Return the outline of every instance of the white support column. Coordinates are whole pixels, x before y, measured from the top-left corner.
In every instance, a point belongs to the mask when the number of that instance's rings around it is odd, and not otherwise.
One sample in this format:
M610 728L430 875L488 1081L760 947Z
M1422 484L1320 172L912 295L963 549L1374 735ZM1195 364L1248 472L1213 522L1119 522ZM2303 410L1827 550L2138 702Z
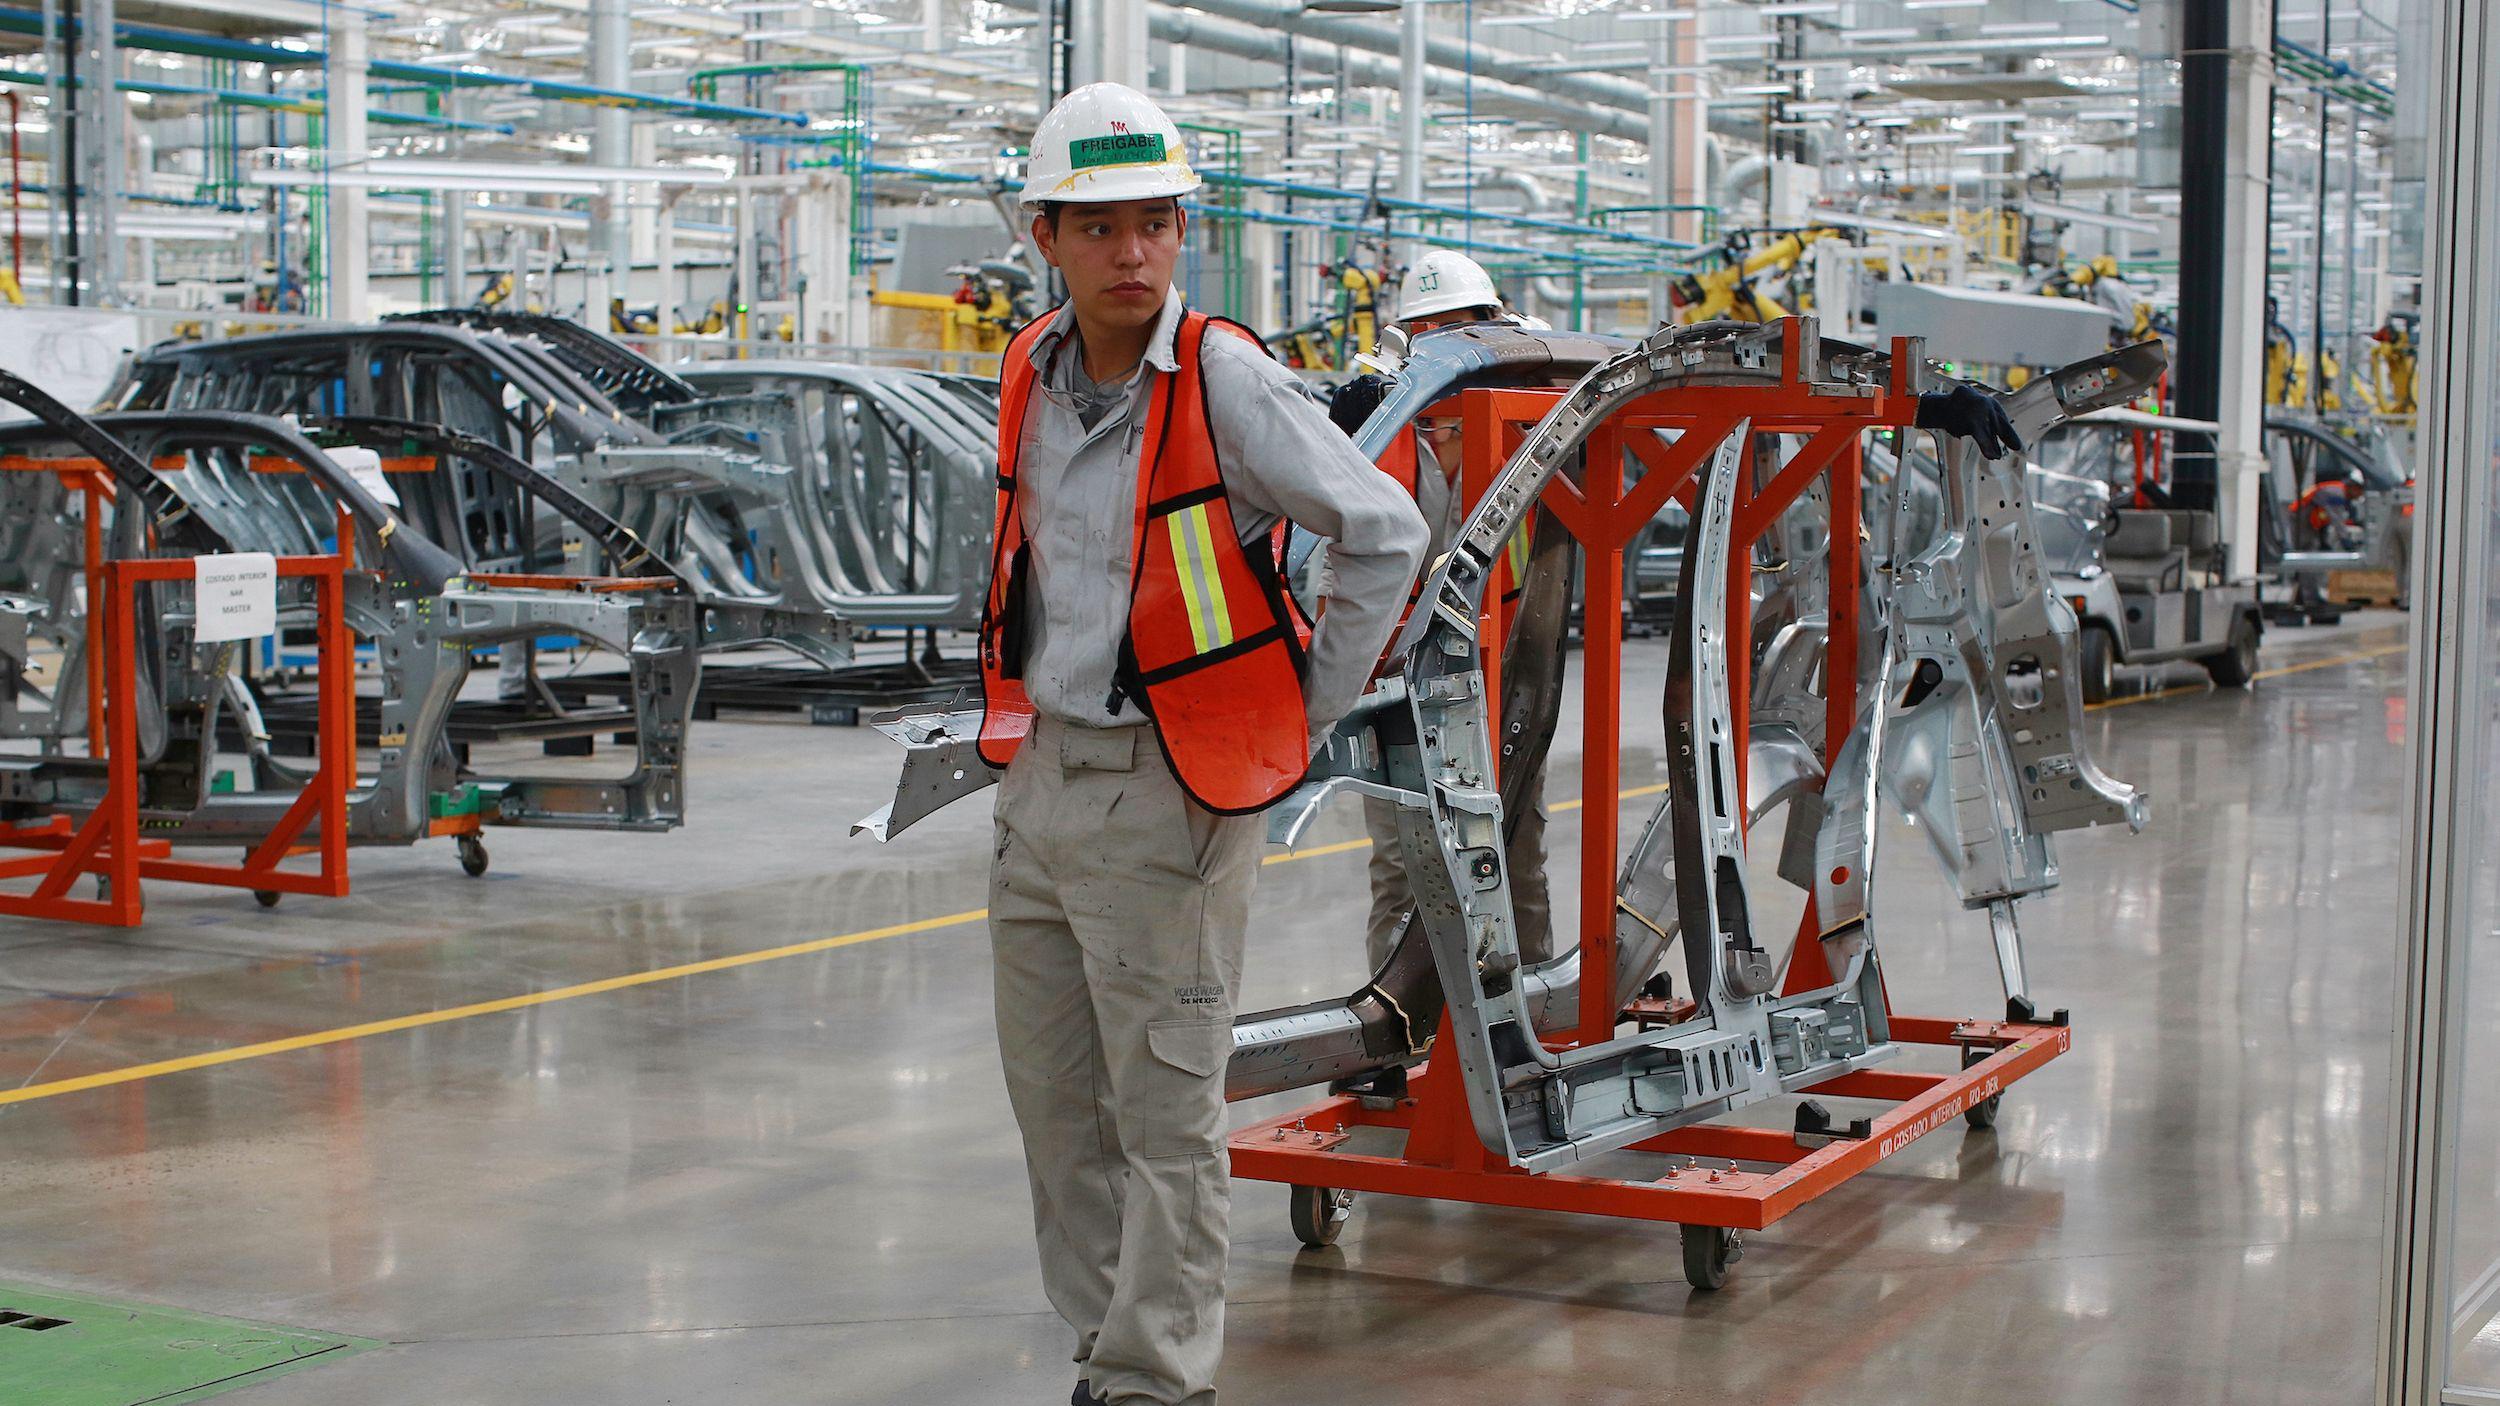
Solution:
M1671 202L1697 208L1710 202L1712 195L1708 185L1708 150L1713 140L1707 127L1712 87L1708 77L1687 72L1674 75L1669 82L1670 91L1679 96L1670 104L1673 152ZM1668 26L1673 39L1669 52L1669 66L1686 70L1698 64L1703 53L1698 24L1692 21L1680 21ZM1681 211L1672 225L1677 237L1698 243L1703 237L1703 218L1698 208Z
M1258 221L1245 222L1243 257L1254 274L1250 279L1251 301L1247 314L1250 326L1271 330L1281 325L1280 280L1271 272L1279 268L1282 255L1280 226ZM1270 203L1267 193L1247 190L1241 192L1243 205L1255 208L1267 208Z
M1099 81L1115 82L1143 91L1148 87L1147 24L1146 0L1073 0L1070 10L1072 41L1069 66L1071 87Z
M368 156L366 63L367 55L366 10L350 6L331 7L326 74L325 160L331 168L361 164ZM326 187L325 254L326 312L331 316L354 323L370 320L368 192L361 186L333 182Z
M2487 986L2495 973L2487 881L2499 818L2489 798L2495 755L2490 723L2500 659L2494 627L2494 528L2500 513L2490 454L2500 431L2500 323L2494 320L2500 265L2500 0L2445 0L2412 8L2400 48L2407 91L2420 90L2428 119L2419 144L2398 144L2398 182L2423 191L2427 204L2399 257L2424 271L2417 498L2408 671L2406 836L2397 874L2408 912L2395 970L2398 1017L2387 1122L2390 1130L2377 1389L2369 1399L2392 1406L2489 1400L2487 1376L2460 1367L2456 1340L2487 1334L2493 1247L2486 1220L2493 1157L2487 1110L2493 1029Z
M850 346L865 342L869 306L865 281L851 276L854 255L851 203L855 191L850 176L836 173L829 182L827 232L823 282L825 286L819 296L826 312L826 338L837 345Z
M1421 202L1423 195L1423 139L1426 113L1428 54L1428 10L1421 0L1406 0L1400 11L1400 145L1398 186L1400 199ZM1412 240L1401 241L1395 256L1399 264L1412 265L1423 252L1419 242ZM1390 222L1392 229L1402 223L1411 229L1420 224L1412 211Z
M45 200L43 217L46 276L51 285L48 301L63 303L74 301L66 287L66 232L62 222L69 171L66 145L72 124L66 117L76 101L62 81L63 56L69 49L61 0L43 0L39 54L49 131L45 136Z
M664 188L660 191L655 233L655 261L656 287L655 324L661 337L674 337L677 317L676 290L678 275L676 265L674 191ZM672 360L677 358L673 354L660 359Z
M472 299L467 260L467 212L471 192L452 190L441 192L443 216L441 223L444 292L440 300L444 307L465 307Z
M117 86L120 65L114 0L89 0L79 8L79 153L75 178L83 191L78 205L84 228L77 232L80 261L78 271L87 290L75 300L97 306L120 305L124 265L119 233L119 206L128 184L124 154L127 105Z
M2224 241L2229 252L2224 267L2232 272L2222 292L2226 355L2221 360L2217 474L2222 527L2230 549L2230 573L2236 579L2256 575L2261 484L2264 476L2262 366L2265 284L2268 260L2272 93L2271 17L2262 7L2233 4L2231 21Z
M1055 6L1043 2L1036 13L1037 22L1034 26L1034 58L1037 89L1036 122L1064 91L1058 79L1059 36L1053 18Z
M648 264L654 259L658 189L656 183L629 186L631 202L628 210L630 257L635 264ZM638 169L651 170L658 164L659 132L651 123L636 124L631 131L632 164ZM620 286L629 302L636 300L630 280L620 279Z
M852 344L857 290L851 275L852 250L851 201L853 188L850 176L835 171L826 180L819 270L812 297L819 309L818 324L824 341L841 345Z
M839 290L826 279L823 247L826 237L826 192L823 172L812 172L807 184L785 193L793 277L784 293L796 302L795 337L802 343L821 339L828 299L839 299Z
M589 0L588 82L606 89L630 88L630 19L625 0ZM592 263L605 262L609 285L621 292L629 285L632 245L627 183L616 182L608 184L593 204ZM625 167L633 164L631 113L623 107L604 105L594 109L590 162L597 165ZM605 312L585 319L589 325L605 329Z
M1681 29L1686 21L1674 21L1661 25L1651 51L1649 122L1651 137L1646 157L1650 203L1660 206L1676 203L1677 129L1679 105L1692 120L1703 115L1692 110L1697 104L1679 101L1674 82L1667 70L1673 65L1677 46L1674 31ZM1670 276L1661 256L1650 255L1660 260L1648 279L1651 321L1663 323L1670 317ZM1655 210L1649 225L1658 237L1669 237L1675 225L1669 211Z

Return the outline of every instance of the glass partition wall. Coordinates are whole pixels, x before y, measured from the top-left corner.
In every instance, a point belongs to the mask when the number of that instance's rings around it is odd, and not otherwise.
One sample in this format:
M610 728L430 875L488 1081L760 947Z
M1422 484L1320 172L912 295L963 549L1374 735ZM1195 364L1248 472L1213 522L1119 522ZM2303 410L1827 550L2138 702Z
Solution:
M2389 1402L2500 1405L2500 595L2500 497L2493 484L2500 453L2500 0L2413 0L2411 51L2424 60L2406 71L2427 87L2423 223L2424 400L2417 445L2420 488L2411 689L2413 729L2405 967L2401 974L2383 1395Z

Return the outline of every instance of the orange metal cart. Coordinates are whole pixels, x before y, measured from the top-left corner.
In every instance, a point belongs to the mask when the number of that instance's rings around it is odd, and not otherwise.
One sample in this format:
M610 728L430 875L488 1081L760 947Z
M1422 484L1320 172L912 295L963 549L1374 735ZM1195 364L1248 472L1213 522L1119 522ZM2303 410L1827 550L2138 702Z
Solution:
M1625 1150L1667 1156L1650 1179L1524 1172L1494 1159L1475 1135L1454 1061L1427 1061L1412 1080L1412 1096L1388 1106L1346 1094L1242 1129L1229 1140L1234 1175L1301 1186L1671 1222L1687 1226L1687 1269L1697 1287L1718 1287L1735 1230L1763 1228L1958 1117L1988 1127L2003 1089L2070 1048L2062 1013L2054 1023L1890 1017L1893 1043L1958 1048L1963 1068L1951 1073L1857 1070L1804 1092L1893 1104L1875 1118L1817 1133L1711 1123L1688 1125ZM1801 384L1661 389L1624 406L1588 436L1580 484L1556 477L1541 503L1582 546L1585 558L1579 1026L1557 1042L1578 1046L1609 1040L1626 1017L1655 1023L1688 1014L1646 1001L1632 1013L1614 1009L1612 981L1618 832L1624 550L1669 498L1689 498L1708 453L1742 420L1755 436L1803 436L1775 474L1740 476L1726 628L1731 641L1751 640L1751 546L1819 480L1827 484L1831 528L1826 676L1826 762L1833 760L1857 718L1862 453L1866 433L1910 426L1917 404L1906 378L1911 349L1896 342L1894 384L1882 391ZM1471 507L1562 391L1470 388L1428 413L1460 416L1464 449L1463 487ZM1784 985L1789 995L1831 982L1810 899ZM1739 755L1743 755L1751 653L1741 645L1728 651ZM1499 613L1488 606L1482 626L1488 697L1498 699ZM1396 1153L1347 1150L1364 1129L1404 1131ZM1693 1227L1715 1228L1716 1274L1696 1265ZM1796 323L1790 323L1783 368L1799 365ZM1642 462L1645 474L1626 487L1625 453Z
M0 825L0 848L44 852L0 861L0 880L36 878L33 892L0 894L0 914L135 927L141 915L143 878L247 888L261 894L296 893L343 897L347 892L347 798L356 773L352 647L342 605L350 539L342 519L338 554L277 558L279 577L314 579L318 641L318 746L315 776L237 867L174 859L166 842L142 838L136 702L136 587L143 582L187 583L194 573L193 559L103 560L100 505L111 496L102 466L93 460L11 460L0 467L50 470L86 496L90 626L95 664L89 671L90 759L106 771L104 796L81 820L66 812L32 824ZM85 900L68 894L83 873L103 880L102 896ZM320 857L314 872L280 869L282 861L307 853ZM318 821L314 839L302 839Z

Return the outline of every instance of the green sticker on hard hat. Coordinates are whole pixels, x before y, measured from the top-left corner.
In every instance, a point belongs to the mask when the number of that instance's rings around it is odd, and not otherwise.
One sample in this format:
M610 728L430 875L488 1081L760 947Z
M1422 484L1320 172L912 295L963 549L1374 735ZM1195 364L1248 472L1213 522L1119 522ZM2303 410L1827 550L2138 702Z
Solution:
M1074 171L1105 166L1160 163L1166 159L1165 138L1159 133L1131 133L1116 130L1112 135L1077 139L1069 143L1070 164Z

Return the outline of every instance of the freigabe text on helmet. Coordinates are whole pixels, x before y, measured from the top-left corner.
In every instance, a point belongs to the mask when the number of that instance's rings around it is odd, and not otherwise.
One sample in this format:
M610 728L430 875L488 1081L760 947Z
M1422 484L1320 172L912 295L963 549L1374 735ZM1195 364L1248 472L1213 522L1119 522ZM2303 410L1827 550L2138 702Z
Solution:
M1073 140L1069 145L1071 167L1078 170L1108 165L1162 162L1166 157L1165 137L1157 133L1124 133Z

